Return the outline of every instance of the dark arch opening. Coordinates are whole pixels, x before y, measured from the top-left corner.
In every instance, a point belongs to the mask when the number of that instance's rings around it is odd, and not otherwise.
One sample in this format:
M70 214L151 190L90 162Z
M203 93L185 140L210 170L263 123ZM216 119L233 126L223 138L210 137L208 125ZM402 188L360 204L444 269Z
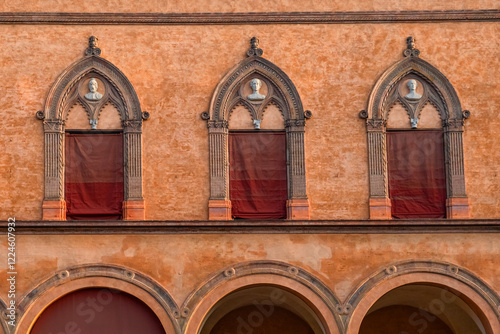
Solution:
M105 288L89 288L72 292L58 299L47 307L35 322L30 334L135 334L139 333L158 334L165 334L162 324L156 315L144 302L133 296L118 290Z
M368 311L360 327L359 334L381 334L392 333L415 334L482 334L487 333L479 317L469 305L467 300L461 297L459 292L438 286L421 284L411 284L402 286L390 291L380 298Z
M231 293L222 298L209 312L199 330L200 334L285 334L290 333L303 334L324 334L325 330L315 311L303 300L292 292L276 286L266 286L261 285L244 288Z

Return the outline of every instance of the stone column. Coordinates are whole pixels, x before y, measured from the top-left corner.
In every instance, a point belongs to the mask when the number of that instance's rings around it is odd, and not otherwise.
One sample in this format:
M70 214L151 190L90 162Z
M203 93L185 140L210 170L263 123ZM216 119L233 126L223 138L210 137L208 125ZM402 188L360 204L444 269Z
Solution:
M229 169L228 146L228 122L224 120L220 121L208 121L210 158L210 187L209 210L209 220L231 220L231 202L229 198Z
M381 119L369 119L367 122L367 136L369 157L368 158L369 170L370 192L369 206L370 210L370 219L391 219L391 203L389 198L387 182L387 167L385 122Z
M127 121L123 123L124 132L123 136L124 142L124 191L123 214L123 220L145 220L145 202L143 197L142 184L142 121Z
M66 205L64 199L64 122L59 120L46 120L44 123L44 148L45 146L44 159L45 166L44 182L45 186L44 191L44 198L42 206L42 220L66 220Z
M452 119L445 122L444 127L445 158L447 179L447 200L446 204L447 210L447 218L458 219L466 219L470 218L469 206L469 202L466 194L464 168L463 145L463 120Z
M304 142L304 134L305 120L290 120L286 122L287 159L288 198L287 203L287 219L298 220L310 220L309 203L306 190L306 180Z

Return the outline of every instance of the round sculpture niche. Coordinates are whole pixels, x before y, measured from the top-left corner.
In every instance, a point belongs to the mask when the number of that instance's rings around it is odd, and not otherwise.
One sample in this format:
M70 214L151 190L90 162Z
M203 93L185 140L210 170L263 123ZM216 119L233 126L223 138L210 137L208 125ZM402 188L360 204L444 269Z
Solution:
M251 76L250 78L242 83L240 89L240 94L244 99L253 104L260 104L271 94L269 86L263 78L255 76Z
M105 94L106 84L98 77L93 75L81 81L78 89L80 96L84 98L87 102L96 102L102 99Z
M414 78L407 78L406 80L402 80L401 84L399 86L400 95L405 98L409 102L416 102L420 101L424 93L424 85L418 80Z
M89 91L86 95L85 93L85 98L88 100L92 100L92 101L101 99L103 95L102 94L98 92L98 83L96 78L91 78L89 82Z

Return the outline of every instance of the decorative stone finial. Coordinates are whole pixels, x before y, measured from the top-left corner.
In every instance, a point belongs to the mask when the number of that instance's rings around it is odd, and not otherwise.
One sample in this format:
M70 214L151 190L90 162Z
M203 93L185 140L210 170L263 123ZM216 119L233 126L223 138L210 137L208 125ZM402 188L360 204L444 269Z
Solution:
M98 39L97 37L93 36L92 35L89 39L89 46L85 51L85 55L88 56L100 56L101 54L101 49L97 47Z
M258 47L259 43L259 39L256 37L252 37L251 41L250 42L251 47L247 52L247 56L262 56L263 52L263 50L259 48Z
M420 51L419 50L415 48L415 43L416 41L414 37L411 36L407 38L407 48L403 53L404 56L407 57L411 56L412 57L418 57L420 53Z

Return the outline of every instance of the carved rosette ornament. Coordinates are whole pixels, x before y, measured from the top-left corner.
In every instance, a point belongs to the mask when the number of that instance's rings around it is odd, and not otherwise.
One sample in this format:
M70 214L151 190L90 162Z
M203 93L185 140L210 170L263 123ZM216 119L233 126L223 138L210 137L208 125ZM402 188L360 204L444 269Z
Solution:
M89 39L89 46L85 51L85 57L68 68L60 75L55 84L50 90L43 110L36 113L38 119L43 120L45 137L45 192L43 206L43 220L64 220L66 213L64 197L64 144L65 122L71 109L75 104L79 104L86 110L92 129L97 129L99 114L103 107L108 103L114 106L119 112L123 128L124 144L124 190L123 213L124 219L141 220L145 218L145 207L142 192L142 122L149 118L149 113L141 111L139 100L133 87L124 74L116 67L108 61L100 57L101 51L97 46L98 39L93 35Z
M470 111L462 111L458 97L453 87L447 78L438 70L430 64L420 58L420 51L415 48L415 37L407 37L407 47L403 54L405 58L397 62L384 72L375 85L370 95L367 109L360 112L359 117L366 120L369 157L370 197L370 219L391 219L391 205L388 190L386 147L386 125L392 106L396 103L400 103L407 112L412 129L417 129L421 111L426 104L432 104L438 111L443 124L446 168L447 200L447 218L469 218L469 206L465 188L462 133L464 120L470 116Z
M228 131L229 115L235 106L242 105L251 113L256 131L258 131L262 116L267 106L273 103L281 112L284 118L288 153L288 184L287 219L309 219L309 205L306 191L304 141L305 120L312 116L311 111L304 111L297 91L293 83L284 72L271 62L261 57L264 51L259 48L259 40L256 36L250 40L250 48L247 52L247 58L243 60L227 73L219 83L212 98L209 112L200 115L203 120L207 120L209 135L210 157L210 185L209 220L231 220L231 204L229 190ZM251 92L244 93L247 87L251 87Z

